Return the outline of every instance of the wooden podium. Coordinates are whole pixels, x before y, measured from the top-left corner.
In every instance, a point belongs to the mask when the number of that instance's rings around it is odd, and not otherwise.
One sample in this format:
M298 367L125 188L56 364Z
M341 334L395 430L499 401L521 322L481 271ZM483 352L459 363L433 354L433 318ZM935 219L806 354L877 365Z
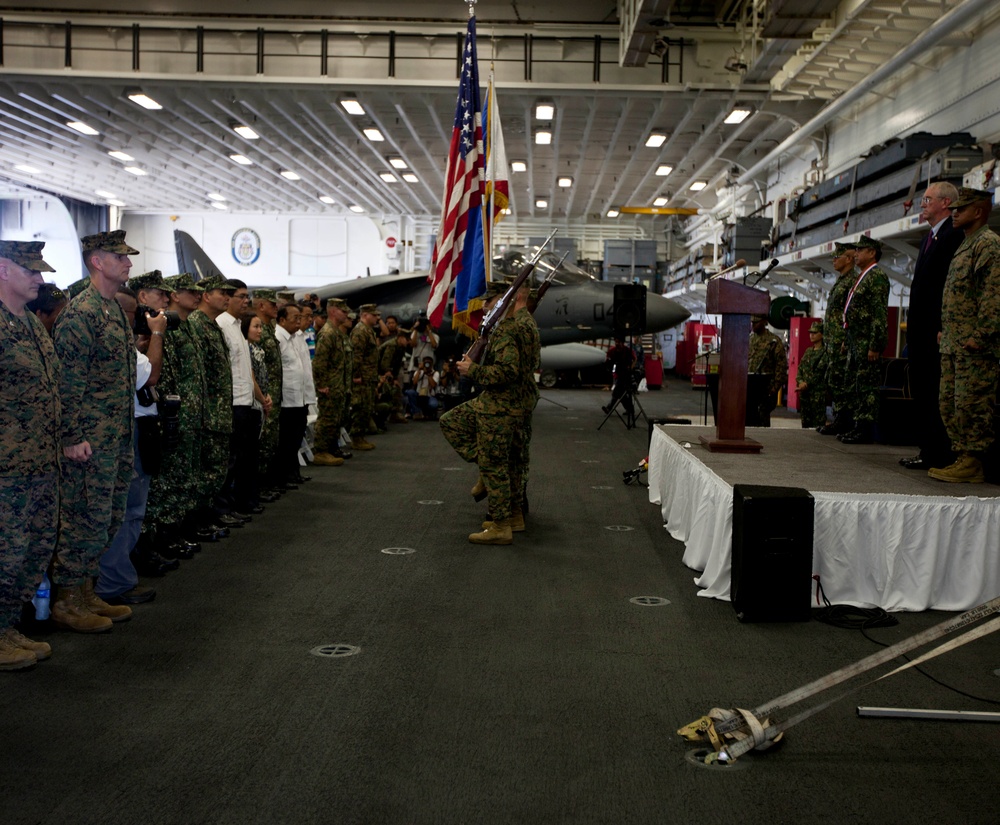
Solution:
M747 453L759 453L763 445L756 441L745 437L745 426L750 325L750 314L768 314L770 303L769 293L716 277L707 284L706 310L710 314L722 314L722 339L718 391L718 403L715 438L701 436L700 441L712 452Z

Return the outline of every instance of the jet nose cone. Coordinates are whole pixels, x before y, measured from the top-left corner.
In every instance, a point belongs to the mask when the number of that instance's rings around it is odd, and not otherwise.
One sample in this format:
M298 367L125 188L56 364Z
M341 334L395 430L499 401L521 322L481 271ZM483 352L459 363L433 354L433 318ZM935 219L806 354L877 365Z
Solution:
M690 312L682 306L674 301L652 292L647 292L646 301L646 332L655 332L668 330L682 323L690 316Z

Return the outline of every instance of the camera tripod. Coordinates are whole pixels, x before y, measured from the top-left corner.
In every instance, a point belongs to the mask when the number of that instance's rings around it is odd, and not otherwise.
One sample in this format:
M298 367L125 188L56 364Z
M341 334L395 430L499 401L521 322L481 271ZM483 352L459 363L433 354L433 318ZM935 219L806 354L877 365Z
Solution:
M649 421L638 398L637 391L638 386L637 371L632 369L626 379L620 379L627 382L625 386L625 391L620 394L607 409L607 414L597 429L600 430L612 415L617 414L625 425L627 430L635 428L640 414L648 427ZM623 407L624 415L619 411L619 407Z

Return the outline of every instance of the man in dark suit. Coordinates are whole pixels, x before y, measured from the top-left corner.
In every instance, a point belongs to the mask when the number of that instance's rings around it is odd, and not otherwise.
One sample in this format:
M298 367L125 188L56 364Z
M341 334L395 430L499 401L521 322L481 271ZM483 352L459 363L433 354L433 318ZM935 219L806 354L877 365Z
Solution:
M920 221L928 223L931 230L922 240L915 265L907 321L907 343L909 363L909 382L914 402L920 451L917 456L900 459L900 464L909 469L924 469L948 466L953 459L950 442L940 415L938 400L941 369L938 339L941 323L942 294L952 257L964 238L964 232L953 228L950 208L957 198L957 190L951 183L937 182L929 185L921 201Z

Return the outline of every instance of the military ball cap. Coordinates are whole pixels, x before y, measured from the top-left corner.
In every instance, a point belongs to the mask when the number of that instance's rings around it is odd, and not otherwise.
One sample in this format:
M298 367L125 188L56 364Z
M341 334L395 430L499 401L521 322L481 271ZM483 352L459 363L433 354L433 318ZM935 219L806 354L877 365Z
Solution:
M91 282L91 278L87 277L74 282L67 287L65 291L71 300L72 299L87 289Z
M345 312L350 312L350 307L344 299L340 298L330 298L327 302L327 307L332 306Z
M507 284L501 281L492 281L487 283L485 293L483 294L482 299L487 301L495 297L497 297L506 293L508 288Z
M813 321L809 328L809 333L823 333L823 326L822 322L818 321Z
M82 248L84 253L99 250L115 254L136 255L140 253L125 242L126 232L122 229L85 236L81 240Z
M372 303L361 305L358 310L359 314L364 313L369 313L377 316L380 315L376 304Z
M882 247L882 243L875 239L863 235L861 235L856 243L856 249L860 250L865 249L870 249L881 253Z
M295 302L295 296L294 291L287 290L283 290L276 293L276 298L283 301L288 302Z
M42 252L45 242L7 241L0 241L0 257L10 260L24 268L36 272L52 272L57 271L42 259Z
M261 299L276 303L277 299L277 295L275 289L265 288L254 288L252 297L255 299Z
M163 288L168 291L173 292L184 290L199 293L205 291L201 282L195 282L192 273L186 272L164 278L163 281Z
M235 292L236 288L229 280L218 274L202 280L200 283L205 292L213 290L221 290L227 292Z
M994 196L994 192L987 190L981 190L965 187L959 188L959 194L957 200L950 205L950 209L957 209L984 201L993 202Z
M152 271L138 275L130 279L127 283L128 288L136 292L142 289L159 289L165 291L163 279L161 270L152 270Z
M846 252L856 250L856 245L852 243L843 243L837 242L834 246L832 257L838 257L843 256Z

